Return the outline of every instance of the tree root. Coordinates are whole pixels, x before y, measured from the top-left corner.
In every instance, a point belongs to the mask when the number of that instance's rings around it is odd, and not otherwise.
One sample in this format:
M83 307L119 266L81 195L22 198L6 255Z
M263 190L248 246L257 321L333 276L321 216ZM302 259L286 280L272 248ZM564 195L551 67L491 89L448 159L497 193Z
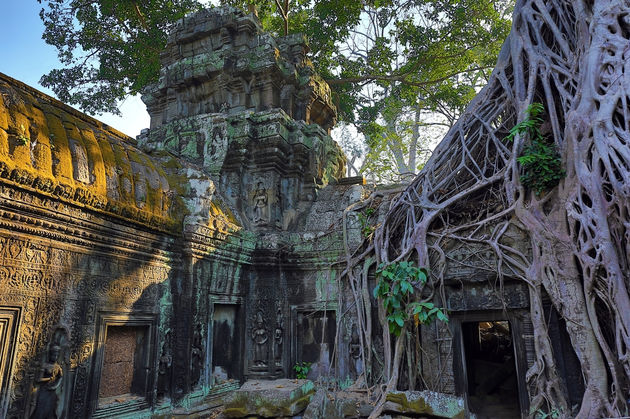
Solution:
M481 246L495 255L487 270L496 272L500 285L504 277L524 281L529 288L531 320L534 326L535 360L527 374L531 411L559 411L563 417L623 416L628 414L627 396L630 392L630 4L626 1L602 1L518 0L515 8L512 31L505 43L488 85L480 92L434 152L421 173L394 202L374 234L372 246L360 256L373 258L376 263L410 259L430 268L432 290L443 290L446 265L451 262L447 246L459 244ZM547 134L559 150L567 176L557 186L539 196L525 188L520 180L518 158L529 139L516 134L513 142L504 141L510 129L525 118L528 105L540 101L546 109ZM555 309L566 321L566 329L581 366L586 390L578 412L572 412L558 375L542 305L542 294L547 293ZM362 262L348 258L346 273L353 283L357 307L361 311L363 344L371 342L366 324L371 305L361 293L368 281L353 279ZM386 351L385 364L393 367L385 376L388 390L397 386L400 357L397 342L393 353ZM529 245L508 238L510 231L519 231L529 239Z

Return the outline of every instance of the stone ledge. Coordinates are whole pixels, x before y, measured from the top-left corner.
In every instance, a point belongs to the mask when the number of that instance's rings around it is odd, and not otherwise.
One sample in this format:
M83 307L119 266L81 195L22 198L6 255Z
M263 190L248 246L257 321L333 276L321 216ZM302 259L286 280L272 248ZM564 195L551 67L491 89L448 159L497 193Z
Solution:
M232 417L236 418L253 416L262 417L273 417L294 416L306 409L315 390L313 382L309 380L278 379L280 380L248 380L241 388L235 392L232 398L226 402L223 414L227 417Z
M384 406L383 412L399 413L406 415L427 415L433 418L443 418L462 419L466 418L467 412L464 400L460 397L447 394L434 392L433 391L423 391L391 392L387 394L387 401Z

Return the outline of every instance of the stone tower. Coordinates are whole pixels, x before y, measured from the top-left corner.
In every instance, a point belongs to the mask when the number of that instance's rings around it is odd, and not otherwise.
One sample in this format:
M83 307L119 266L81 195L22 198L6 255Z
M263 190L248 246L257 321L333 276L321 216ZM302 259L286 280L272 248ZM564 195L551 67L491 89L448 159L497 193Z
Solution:
M276 39L263 31L257 18L232 8L226 7L204 10L183 19L171 33L165 51L161 54L162 68L158 82L147 89L143 97L151 117L151 129L140 138L141 146L148 151L165 150L203 169L218 185L219 192L236 211L246 227L265 230L288 230L297 226L300 217L315 198L318 189L344 176L345 156L328 134L336 119L336 110L331 100L330 88L315 72L306 55L308 49L305 38L298 34Z

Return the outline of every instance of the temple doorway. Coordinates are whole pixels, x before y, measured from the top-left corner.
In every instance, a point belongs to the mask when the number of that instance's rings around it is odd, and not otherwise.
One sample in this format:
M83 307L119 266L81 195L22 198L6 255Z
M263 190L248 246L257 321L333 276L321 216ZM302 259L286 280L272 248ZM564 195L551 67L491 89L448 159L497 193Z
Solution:
M506 321L482 321L478 322L462 322L462 334L466 373L469 408L481 419L488 418L520 418L519 394L514 344L510 322Z

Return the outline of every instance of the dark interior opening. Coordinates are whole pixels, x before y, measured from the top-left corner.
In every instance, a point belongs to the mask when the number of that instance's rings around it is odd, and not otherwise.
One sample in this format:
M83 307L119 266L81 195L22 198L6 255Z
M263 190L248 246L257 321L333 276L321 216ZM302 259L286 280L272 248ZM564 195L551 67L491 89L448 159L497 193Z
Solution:
M518 387L514 349L509 321L487 321L485 322L468 322L462 324L463 341L466 364L467 386L468 399L471 411L477 414L477 418L520 418L520 413L518 397Z
M308 375L309 380L315 378L321 375L326 375L330 373L332 366L334 341L336 333L335 311L318 311L316 312L303 312L298 314L298 346L300 349L300 358L296 361L310 363L310 371Z
M217 385L240 380L240 370L239 366L240 352L240 336L238 324L238 306L234 304L215 304L213 318L213 338L212 342L213 350L212 355L213 373L213 383Z

